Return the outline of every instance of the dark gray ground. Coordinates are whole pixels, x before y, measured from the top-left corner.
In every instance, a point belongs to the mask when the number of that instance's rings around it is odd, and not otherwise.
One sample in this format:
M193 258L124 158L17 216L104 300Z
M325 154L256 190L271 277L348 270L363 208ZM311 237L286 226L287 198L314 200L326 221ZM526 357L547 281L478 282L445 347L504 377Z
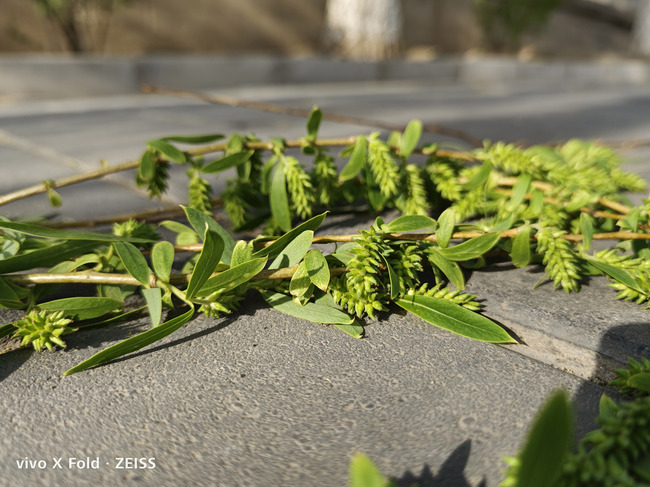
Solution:
M367 339L356 341L336 329L300 321L269 309L253 294L239 312L223 319L198 318L163 341L126 358L91 371L63 378L60 373L101 349L146 327L145 321L69 336L67 350L38 354L25 350L2 355L0 370L4 429L0 446L0 485L107 485L125 480L135 485L312 486L345 486L349 459L357 449L369 454L385 474L399 479L399 485L442 486L497 486L503 467L502 456L516 453L527 427L545 398L557 388L567 389L575 400L579 434L592 428L599 396L607 390L588 378L604 379L628 356L650 356L649 312L633 304L618 302L604 279L593 279L579 294L567 295L546 284L532 291L541 274L534 269L488 269L472 274L467 287L485 301L485 314L515 331L528 345L504 346L477 343L432 327L415 317L392 314L367 327ZM647 137L650 127L650 86L566 86L547 88L541 78L534 82L479 89L460 86L433 86L425 81L235 89L220 93L308 108L317 103L325 111L405 123L412 118L457 127L484 138L541 142L573 137L627 139ZM144 95L107 98L0 105L0 160L3 168L0 193L98 167L100 158L114 164L138 157L148 139L174 134L254 132L263 139L277 134L289 139L303 135L303 120L239 109ZM88 183L60 190L65 205L53 211L42 196L9 205L0 210L9 217L57 213L59 219L98 217L157 207L134 189L129 175L121 175L106 183ZM116 457L155 458L155 469L116 469ZM323 137L368 133L367 128L324 123ZM629 168L650 176L647 150L629 152ZM99 470L68 469L69 458L99 458ZM184 202L184 179L180 171L166 202ZM322 231L353 232L360 222L339 219ZM17 459L47 460L46 470L20 470ZM51 470L52 458L63 457L63 469ZM7 322L18 315L5 310L1 315Z

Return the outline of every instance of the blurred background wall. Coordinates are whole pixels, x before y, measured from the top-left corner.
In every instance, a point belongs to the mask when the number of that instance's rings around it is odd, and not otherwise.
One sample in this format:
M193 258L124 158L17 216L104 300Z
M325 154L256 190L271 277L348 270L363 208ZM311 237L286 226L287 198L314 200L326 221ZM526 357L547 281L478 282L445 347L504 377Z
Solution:
M326 34L326 0L133 0L113 9L97 7L102 1L77 1L81 4L74 15L81 50L88 53L114 55L138 55L148 53L210 53L236 55L245 53L299 56L332 53ZM397 0L401 9L403 27L400 54L425 60L440 54L475 52L514 52L524 57L584 57L630 54L633 50L633 21L640 0L555 0L561 5L552 13L543 29L525 34L514 46L486 39L486 31L477 14L477 2L497 3L504 0ZM0 52L11 53L71 51L59 22L45 16L38 6L48 0L0 0ZM112 5L114 0L102 0Z

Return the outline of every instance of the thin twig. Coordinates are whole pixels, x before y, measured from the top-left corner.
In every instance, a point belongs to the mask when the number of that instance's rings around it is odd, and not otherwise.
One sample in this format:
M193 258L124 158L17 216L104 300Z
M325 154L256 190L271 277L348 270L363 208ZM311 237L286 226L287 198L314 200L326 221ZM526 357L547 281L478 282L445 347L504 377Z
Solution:
M197 99L208 103L225 105L229 106L250 108L260 111L275 113L306 118L310 115L311 110L287 107L272 103L239 99L231 97L213 96L191 91L170 89L144 84L141 89L144 93L158 94ZM403 131L405 126L398 124L394 124L363 118L323 112L323 119L339 123L374 127L392 131ZM435 124L425 123L423 127L423 131L451 137L464 141L473 147L482 147L482 141L464 131Z

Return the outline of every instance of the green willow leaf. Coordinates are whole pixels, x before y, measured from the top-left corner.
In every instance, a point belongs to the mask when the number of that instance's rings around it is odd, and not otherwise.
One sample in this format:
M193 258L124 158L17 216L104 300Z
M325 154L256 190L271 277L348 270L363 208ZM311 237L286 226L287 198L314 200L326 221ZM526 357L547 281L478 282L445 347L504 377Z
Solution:
M314 231L318 229L324 220L328 212L323 213L311 218L288 232L269 245L255 252L252 256L257 257L267 256L271 259L273 259L283 251L285 247L299 235L305 231L309 230Z
M525 267L530 263L531 257L530 239L531 229L530 225L524 225L519 227L516 235L514 236L512 246L511 255L513 263L516 267Z
M255 152L252 150L234 153L212 162L201 168L201 172L206 173L218 173L233 167L236 167L249 161L254 153Z
M204 241L202 250L195 266L186 291L186 299L191 300L207 281L215 270L220 261L224 248L224 243L221 237L216 233L206 228Z
M183 164L187 162L185 154L177 148L168 142L162 139L158 139L156 140L152 140L147 142L148 147L158 152L167 159L171 161L176 163Z
M115 242L114 245L117 252L128 273L132 275L136 279L145 286L149 286L149 280L151 271L144 256L137 247L127 242Z
M465 281L463 273L459 266L456 262L449 260L439 253L441 249L432 246L427 254L430 262L439 269L456 288L460 290L463 290L465 286Z
M169 282L171 274L172 267L174 260L174 247L170 242L162 241L154 245L151 255L152 266L157 277L164 282Z
M309 289L312 288L312 283L310 279L309 274L304 261L297 267L290 281L290 286L289 288L290 294L296 297L301 297L306 294Z
M70 375L107 362L113 360L126 354L134 352L167 336L180 328L191 319L194 313L193 307L183 314L147 331L134 336L105 349L63 373L64 376Z
M326 260L321 251L313 249L307 252L304 261L307 272L312 283L318 288L324 291L328 289L330 278L330 274L329 267Z
M233 250L235 245L235 241L229 233L217 222L212 218L204 213L196 209L182 206L190 223L198 235L202 237L205 233L206 224L211 232L217 233L223 241L224 245L223 253L220 260L225 264L230 265Z
M16 326L12 323L7 323L9 324L1 325L0 328L0 339L12 334L16 332Z
M632 274L625 270L618 268L606 263L602 262L587 254L584 253L580 256L589 263L608 276L630 288L642 293L646 293L638 283Z
M291 229L291 215L287 191L284 167L284 160L280 158L280 161L276 164L271 181L270 192L269 196L271 211L275 224L282 230L286 232Z
M3 221L0 220L0 228L11 230L28 235L39 237L62 240L81 240L97 242L122 242L145 243L151 243L155 240L132 237L121 237L113 235L94 232L61 230L26 223Z
M153 328L159 325L162 317L162 290L157 287L154 288L144 288L140 291L146 302Z
M65 317L78 321L97 318L122 307L122 302L108 298L98 297L73 297L60 299L39 304L37 307L42 310L55 311L63 310Z
M421 230L425 230L433 232L437 229L437 222L432 218L420 215L404 215L382 226L381 230L386 233L400 233Z
M48 197L50 205L55 208L61 207L62 203L62 199L60 195L53 188L49 188L47 192Z
M342 182L355 178L363 168L365 166L367 157L367 141L366 137L360 136L356 140L352 153L348 162L339 175L339 181Z
M463 186L466 190L470 190L478 188L485 184L488 180L492 170L493 166L489 161L485 161L481 166L477 173L472 176Z
M306 303L304 306L296 303L290 296L265 290L260 290L263 297L268 304L279 311L285 314L317 323L330 324L350 324L355 320L344 312L331 307L310 302Z
M277 257L273 261L269 267L269 269L278 269L287 267L291 267L298 264L303 258L312 244L314 232L311 230L306 230L299 235L285 247Z
M455 224L455 213L453 208L447 208L438 218L438 229L436 233L436 241L441 248L445 248L448 246L452 236Z
M139 175L141 179L148 182L152 180L155 176L156 154L151 150L146 150L143 154L141 158L138 170Z
M399 306L432 324L465 337L480 341L494 343L517 343L514 339L500 326L484 316L478 314L448 300L420 295L415 295L402 298L395 301Z
M387 269L389 276L390 295L390 299L393 300L399 295L399 278L398 276L384 255L380 254L381 257Z
M217 291L227 292L246 282L263 270L267 261L266 257L261 258L256 258L237 265L216 275L208 280L197 294L197 297L205 297Z
M349 487L396 487L396 482L386 478L375 465L369 457L362 453L358 452L353 455L350 462L349 471Z
M568 453L573 441L573 423L570 402L565 392L560 391L553 394L539 412L526 439L524 447L518 456L521 462L519 467L517 485L519 487L546 487L555 485L561 473L565 458Z
M317 136L321 121L323 115L321 110L317 107L313 107L313 108L309 116L306 124L307 132L308 136L315 139Z
M201 144L208 143L223 139L225 136L222 134L204 134L206 135L183 136L169 136L158 139L162 141L183 143L192 144Z
M21 309L26 306L22 302L19 297L14 290L4 279L0 278L0 308L17 309Z
M512 210L517 209L523 202L529 190L532 180L532 175L528 174L521 174L517 179L513 187L512 194L507 206Z
M41 267L50 267L70 258L74 258L81 254L91 251L102 244L98 242L78 241L72 241L50 246L24 254L20 254L0 261L0 273L9 273L23 271Z
M455 261L464 261L474 259L479 257L494 247L500 238L500 232L493 232L472 238L460 244L450 247L438 249L438 252L447 259Z
M249 261L253 258L253 246L245 241L241 240L237 241L233 251L231 262L231 268Z
M354 338L363 338L365 332L363 326L355 319L353 319L352 323L346 324L331 324L340 330ZM320 305L332 308L342 312L340 307L335 302L333 298L329 293L316 290L314 293L314 303Z
M594 231L594 220L592 216L587 213L581 212L580 217L580 230L583 237L582 242L583 247L586 252L590 249L593 237Z
M411 120L405 129L401 138L400 149L400 154L404 159L408 159L412 153L417 148L423 129L422 122L418 120Z

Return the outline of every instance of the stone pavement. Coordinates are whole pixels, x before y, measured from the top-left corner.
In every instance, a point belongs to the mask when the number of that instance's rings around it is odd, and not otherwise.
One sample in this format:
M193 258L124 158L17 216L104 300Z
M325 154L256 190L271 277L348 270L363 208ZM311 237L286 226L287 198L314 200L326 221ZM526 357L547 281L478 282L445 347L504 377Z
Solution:
M532 269L491 269L473 272L467 287L485 301L484 313L517 333L527 345L503 346L474 342L432 327L417 318L394 313L367 327L367 339L355 341L337 330L281 315L252 295L240 311L222 319L198 318L161 342L108 365L65 378L59 374L98 351L147 326L145 320L69 336L67 350L37 354L24 349L1 356L0 388L5 418L0 450L1 485L126 485L345 486L349 459L357 449L369 455L384 473L398 479L399 486L496 486L501 476L502 456L515 454L534 415L549 394L560 387L569 391L575 401L579 435L593 428L602 379L629 356L650 356L650 314L636 305L616 301L604 279L594 279L578 294L567 295L546 285L533 289L541 274ZM462 129L487 139L543 141L571 138L644 139L650 131L650 85L585 86L580 84L545 87L541 76L534 82L472 87L458 84L436 85L420 80L219 89L218 93L306 108L315 104L327 111L398 123L417 118ZM35 183L97 168L101 159L113 164L138 157L149 139L175 134L253 132L261 138L279 135L289 139L303 135L305 120L152 95L117 95L112 97L26 102L0 105L0 159L3 169L0 194ZM107 183L86 183L61 189L64 205L53 211L42 195L5 206L0 211L8 217L54 214L57 219L101 217L186 201L181 171L163 203L150 201L133 186L131 173L115 176ZM325 232L350 232L371 222L368 218L326 220ZM650 177L649 151L631 150L628 168ZM368 133L369 128L323 123L322 137ZM117 469L117 457L155 458L155 469ZM99 469L68 469L70 458L99 458ZM16 462L26 458L47 461L47 469L19 469ZM20 313L2 310L2 321L14 319ZM63 458L63 469L52 469L52 458ZM442 138L425 134L431 142Z

